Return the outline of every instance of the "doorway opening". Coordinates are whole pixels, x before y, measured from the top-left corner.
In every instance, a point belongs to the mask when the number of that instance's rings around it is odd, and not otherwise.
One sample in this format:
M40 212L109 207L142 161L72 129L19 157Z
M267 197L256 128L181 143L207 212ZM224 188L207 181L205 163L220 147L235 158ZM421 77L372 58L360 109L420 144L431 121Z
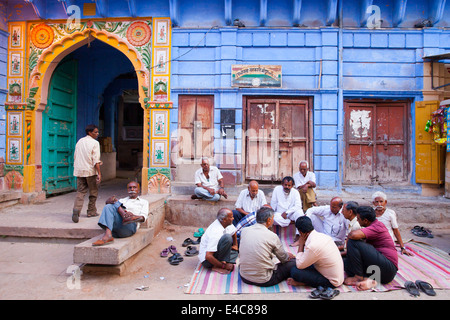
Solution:
M135 70L131 62L123 53L100 40L96 39L67 55L57 66L51 80L48 97L48 107L43 111L42 145L43 187L49 195L77 189L73 172L73 156L76 142L85 135L85 126L92 123L98 125L100 133L99 140L101 147L102 171L103 181L120 177L139 179L142 164L144 112L139 102L138 82ZM59 106L69 106L73 115L70 125L62 115L67 114L66 110L58 110Z

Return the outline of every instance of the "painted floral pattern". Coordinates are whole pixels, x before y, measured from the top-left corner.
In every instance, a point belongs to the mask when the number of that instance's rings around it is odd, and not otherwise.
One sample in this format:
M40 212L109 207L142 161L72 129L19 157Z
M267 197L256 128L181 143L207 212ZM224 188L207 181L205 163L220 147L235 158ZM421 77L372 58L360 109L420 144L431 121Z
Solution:
M45 24L39 24L34 27L31 31L31 40L35 47L42 49L44 49L50 46L53 42L54 38L54 34L53 29L49 26Z
M131 24L127 31L127 32L126 36L129 43L135 46L141 46L149 42L151 37L151 30L148 24L147 24L143 22L139 21Z

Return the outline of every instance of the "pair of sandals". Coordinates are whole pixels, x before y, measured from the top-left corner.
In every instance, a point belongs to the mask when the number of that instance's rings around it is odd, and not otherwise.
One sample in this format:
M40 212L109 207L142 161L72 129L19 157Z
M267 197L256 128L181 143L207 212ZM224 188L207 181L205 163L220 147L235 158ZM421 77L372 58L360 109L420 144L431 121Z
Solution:
M184 259L181 255L180 253L176 253L174 254L170 257L168 258L168 262L172 265L177 265L183 261Z
M163 249L160 254L161 257L166 257L170 254L168 253L172 253L172 256L168 258L168 262L172 265L177 265L184 260L180 253L179 254L175 246L172 245L167 248Z
M419 289L429 296L436 296L436 293L432 285L424 281L420 280L416 280L415 282L410 281L406 281L404 285L406 290L413 296L416 297L420 296L420 292Z
M412 233L417 236L421 237L434 238L434 235L433 235L431 230L425 228L417 225L412 229L411 230Z
M193 245L200 244L201 240L201 236L199 239L198 237L196 241L195 239L195 241L190 238L187 238L183 241L182 246L185 247L190 246L188 245Z
M168 257L169 253L175 254L178 253L178 252L175 246L172 245L167 248L163 249L160 254L161 257Z
M330 287L325 288L321 286L318 286L315 290L310 293L310 297L313 299L317 299L320 298L326 300L330 300L339 295L340 291L332 288Z

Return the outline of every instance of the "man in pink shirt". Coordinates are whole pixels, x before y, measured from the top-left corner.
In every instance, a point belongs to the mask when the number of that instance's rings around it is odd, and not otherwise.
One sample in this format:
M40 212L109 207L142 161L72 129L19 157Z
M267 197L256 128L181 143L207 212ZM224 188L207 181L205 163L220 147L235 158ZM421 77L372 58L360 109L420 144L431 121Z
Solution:
M310 218L306 216L302 216L297 219L295 224L300 234L298 252L296 256L296 266L291 269L291 278L287 278L287 283L294 286L305 285L315 287L334 288L340 286L344 280L344 270L343 261L339 250L331 237L323 233L318 232L314 230L313 225Z
M393 241L385 225L377 219L375 211L372 207L366 206L362 206L357 209L357 218L359 223L362 228L349 233L347 245L347 257L344 265L346 273L350 276L343 281L347 285L354 285L360 290L368 290L374 288L379 280L383 285L393 280L398 270L398 258L396 249Z

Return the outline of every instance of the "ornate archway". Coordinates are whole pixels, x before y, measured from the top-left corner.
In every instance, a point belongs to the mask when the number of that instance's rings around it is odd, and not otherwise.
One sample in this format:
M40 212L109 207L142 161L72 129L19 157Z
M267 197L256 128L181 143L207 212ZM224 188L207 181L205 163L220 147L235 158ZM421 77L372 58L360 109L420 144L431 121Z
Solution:
M60 62L69 54L81 47L97 39L120 51L129 59L137 75L139 96L139 101L144 111L144 132L149 132L149 112L146 107L146 103L152 99L149 95L150 69L152 51L151 42L151 31L152 19L148 21L123 21L107 22L91 21L83 22L79 28L68 29L66 24L41 24L29 25L29 41L28 48L30 48L27 85L25 89L27 93L25 117L25 125L28 129L26 138L28 142L24 151L24 192L31 192L42 191L42 161L41 156L42 134L42 113L48 106L49 85L54 71ZM149 154L149 138L145 133L143 147L145 156ZM148 157L144 157L143 167L148 167ZM146 182L146 176L142 175L142 180Z
M172 104L170 100L170 70L171 24L169 18L113 18L106 21L98 19L84 20L77 24L62 21L30 22L20 21L8 23L8 28L15 37L11 37L8 47L11 52L8 56L8 65L12 66L7 75L8 97L5 106L8 120L13 119L17 120L18 128L9 127L6 141L8 148L5 171L12 171L19 179L25 193L42 193L42 114L49 107L48 98L50 81L57 66L67 55L96 39L101 41L120 51L130 61L137 76L138 84L139 102L144 111L142 186L143 193L151 192L148 182L153 175L160 173L170 179L169 143L170 111ZM162 118L165 123L159 123ZM15 187L20 185L14 182Z

